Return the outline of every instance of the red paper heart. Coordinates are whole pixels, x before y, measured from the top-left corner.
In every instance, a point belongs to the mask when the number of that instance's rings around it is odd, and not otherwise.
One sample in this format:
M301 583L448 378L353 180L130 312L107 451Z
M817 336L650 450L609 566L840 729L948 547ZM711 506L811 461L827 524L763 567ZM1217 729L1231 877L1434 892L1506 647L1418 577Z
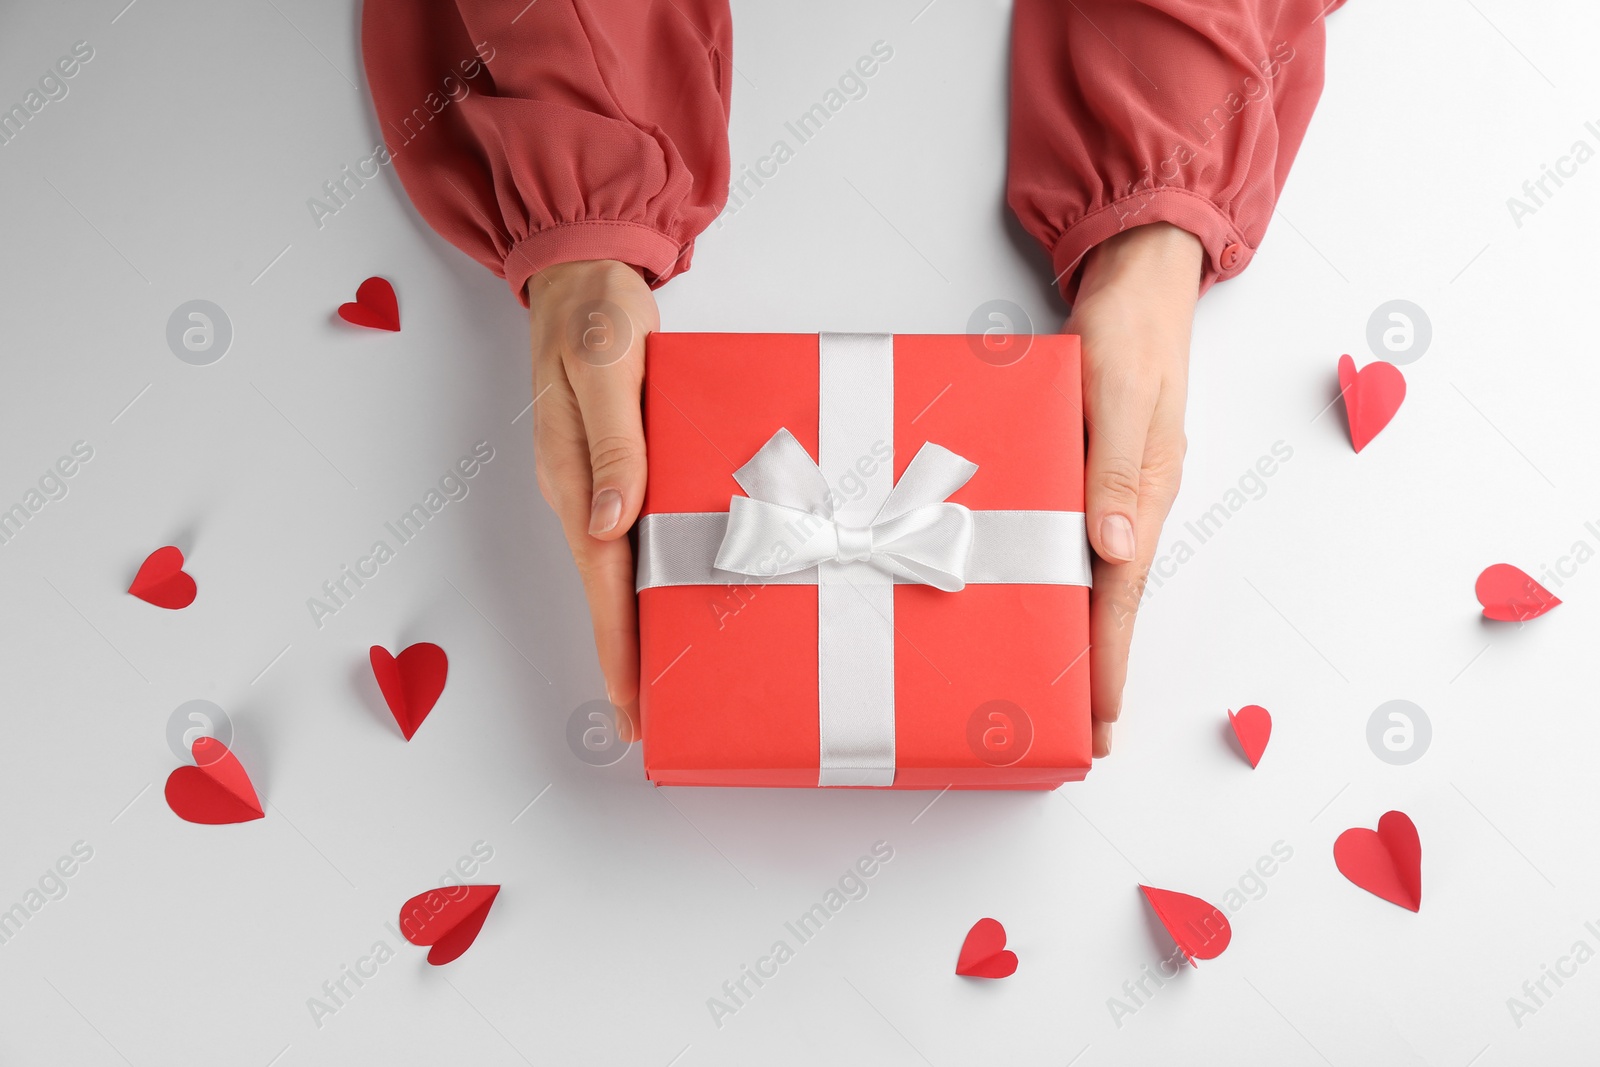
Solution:
M1562 602L1523 571L1513 565L1501 563L1490 566L1481 573L1475 585L1475 593L1483 609L1483 615L1491 620L1521 622L1540 616Z
M1385 361L1376 361L1357 372L1353 359L1347 354L1341 356L1338 367L1340 394L1344 401L1352 444L1358 454L1390 422L1403 401L1406 390L1405 380L1397 367Z
M401 931L408 941L418 946L432 946L426 961L436 966L451 962L463 954L475 940L501 887L497 885L452 885L418 894L403 904L399 920Z
M381 646L373 645L369 653L372 669L388 706L406 740L410 740L433 708L445 685L448 669L447 655L437 644L419 643L406 647L397 658Z
M1236 737L1252 768L1257 767L1270 738L1272 723L1270 714L1265 708L1254 705L1242 707L1237 713L1229 710L1229 720Z
M165 546L154 551L142 563L129 588L129 593L153 605L170 609L181 609L192 603L197 595L197 587L193 578L181 569L185 560L181 551L173 546Z
M264 817L264 811L246 772L238 760L220 740L201 736L194 741L191 750L197 766L177 768L170 774L165 786L165 798L172 811L186 821L202 824L227 824L251 821Z
M963 942L956 966L956 974L964 976L996 979L1007 977L1016 971L1019 961L1013 952L1005 948L1006 934L1002 924L992 918L982 918L970 929Z
M1196 966L1196 959L1212 959L1220 955L1231 941L1231 927L1223 911L1200 899L1186 894L1140 885L1141 889L1161 922L1191 965Z
M397 298L392 285L384 278L375 276L367 279L357 288L356 301L341 304L337 313L346 321L359 326L396 332L401 328Z
M1379 897L1414 912L1419 911L1421 896L1421 845L1415 825L1407 815L1398 811L1389 811L1380 818L1376 832L1360 827L1349 829L1340 834L1334 845L1334 856L1338 869L1352 883Z

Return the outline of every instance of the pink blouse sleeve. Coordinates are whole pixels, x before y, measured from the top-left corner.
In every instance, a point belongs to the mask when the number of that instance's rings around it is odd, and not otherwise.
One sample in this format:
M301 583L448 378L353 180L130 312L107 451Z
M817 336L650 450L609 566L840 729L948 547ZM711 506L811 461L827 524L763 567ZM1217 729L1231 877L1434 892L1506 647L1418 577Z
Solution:
M367 74L389 156L415 207L442 236L502 277L525 304L526 281L546 266L581 259L614 259L633 264L656 286L689 266L695 236L714 219L726 200L729 175L727 134L731 30L726 0L673 0L669 3L592 3L564 0L366 0L361 33Z
M1013 19L1008 201L1024 227L1049 250L1063 294L1070 301L1076 292L1080 262L1091 247L1122 230L1152 222L1169 222L1199 236L1207 253L1201 289L1243 271L1260 243L1321 91L1324 54L1323 16L1340 0L1018 0Z

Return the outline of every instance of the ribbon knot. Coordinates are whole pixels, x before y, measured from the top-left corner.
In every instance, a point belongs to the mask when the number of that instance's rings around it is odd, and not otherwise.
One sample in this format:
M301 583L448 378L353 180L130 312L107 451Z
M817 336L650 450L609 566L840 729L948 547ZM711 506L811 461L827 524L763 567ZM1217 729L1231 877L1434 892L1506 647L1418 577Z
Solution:
M834 518L839 497L811 457L788 430L781 427L733 477L748 495L731 499L727 527L713 566L719 570L761 578L807 570L827 561L870 566L890 576L952 592L963 590L976 527L970 509L945 499L968 481L978 466L935 443L924 443L867 527L845 526Z
M834 558L838 563L865 562L871 560L873 553L873 531L871 527L859 528L836 526L838 545Z

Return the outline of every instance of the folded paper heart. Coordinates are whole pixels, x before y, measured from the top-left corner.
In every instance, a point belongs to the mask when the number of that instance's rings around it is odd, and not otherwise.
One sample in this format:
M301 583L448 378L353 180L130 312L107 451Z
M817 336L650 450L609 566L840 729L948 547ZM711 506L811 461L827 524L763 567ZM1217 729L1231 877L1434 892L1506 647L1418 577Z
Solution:
M1475 594L1483 609L1483 615L1491 620L1521 622L1538 617L1561 603L1559 599L1523 571L1513 565L1501 563L1490 566L1481 573L1475 584Z
M1226 949L1231 940L1231 927L1221 910L1201 899L1182 893L1139 885L1161 923L1191 966L1197 966L1196 959L1214 959Z
M1340 834L1334 845L1334 856L1338 870L1352 883L1381 898L1414 912L1419 911L1421 896L1421 847L1417 829L1408 815L1398 811L1389 811L1380 818L1376 832L1363 827L1351 828Z
M385 700L405 739L409 741L433 708L444 688L448 671L448 659L441 647L431 643L418 643L406 647L397 658L380 645L371 646L369 656L372 669Z
M165 546L154 551L144 560L128 589L129 593L153 605L170 609L181 609L192 603L197 595L197 587L193 578L182 569L184 560L181 550L173 546Z
M200 737L194 741L191 750L196 766L179 767L170 774L165 786L165 799L173 812L188 822L213 825L238 823L264 818L264 811L246 771L224 743L212 737Z
M1242 707L1237 713L1229 710L1229 721L1244 754L1253 768L1257 767L1271 735L1272 723L1270 714L1265 708L1254 705Z
M401 329L397 298L392 285L384 278L375 276L367 279L357 288L356 301L341 304L337 312L344 320L358 326L395 332Z
M1340 394L1343 399L1353 448L1358 454L1390 422L1404 399L1406 387L1403 375L1393 364L1380 360L1369 364L1358 372L1351 355L1341 355L1338 367Z
M474 942L501 887L497 885L450 885L420 893L404 903L399 918L400 930L408 941L419 946L432 946L426 960L436 966L447 964L462 955Z
M970 929L963 942L956 966L956 973L963 976L996 979L1007 977L1016 971L1019 961L1013 952L1005 948L1006 934L1002 924L992 918L982 918Z

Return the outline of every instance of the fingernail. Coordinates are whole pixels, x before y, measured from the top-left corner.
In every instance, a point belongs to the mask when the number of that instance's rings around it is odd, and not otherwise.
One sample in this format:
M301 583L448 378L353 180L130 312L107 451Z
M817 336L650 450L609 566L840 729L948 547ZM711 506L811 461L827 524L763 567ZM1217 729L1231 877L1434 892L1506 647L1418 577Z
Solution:
M1103 546L1114 561L1121 562L1133 561L1136 553L1134 530L1128 518L1119 514L1113 514L1102 520L1101 537Z
M590 535L600 535L611 531L617 524L621 516L622 500L619 490L607 488L600 491L593 498L589 531Z
M1113 731L1108 728L1105 733L1105 745L1107 756L1112 751L1112 739Z

